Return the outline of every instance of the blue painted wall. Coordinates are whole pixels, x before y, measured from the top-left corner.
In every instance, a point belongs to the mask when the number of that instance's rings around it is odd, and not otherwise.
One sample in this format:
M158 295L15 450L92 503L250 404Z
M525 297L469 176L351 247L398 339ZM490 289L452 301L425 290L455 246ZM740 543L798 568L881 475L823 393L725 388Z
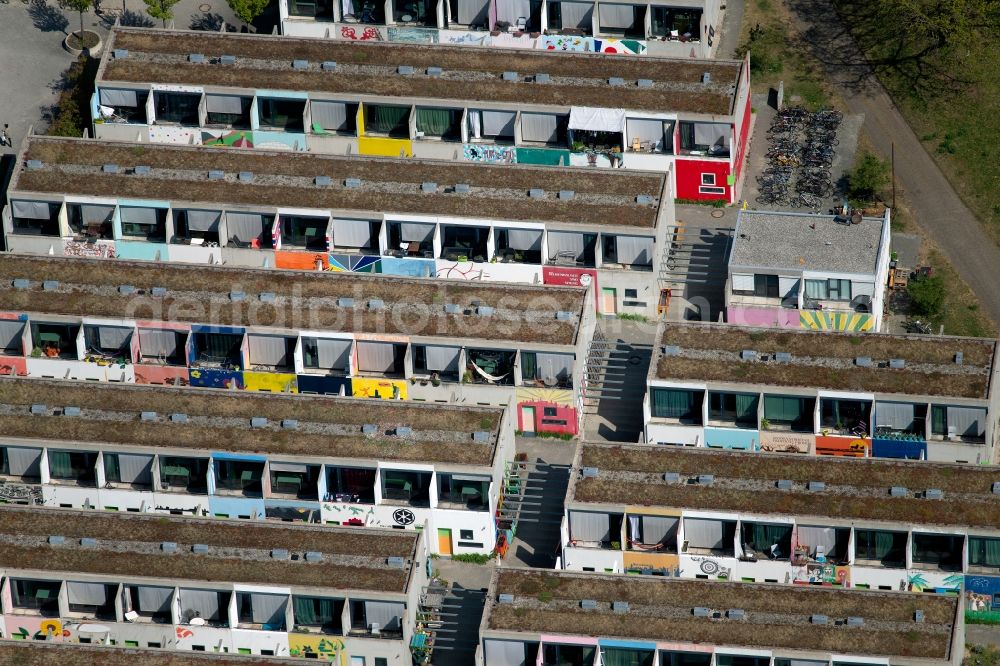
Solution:
M244 389L244 382L242 372L237 370L226 370L206 368L191 368L189 371L189 381L191 386L214 388L229 388L233 386L240 389Z
M713 428L704 428L705 445L710 448L717 448L752 451L760 450L760 436L759 431L754 430Z
M118 240L115 244L116 256L121 259L155 261L159 252L159 261L167 261L169 258L169 252L168 245L163 243L156 243L141 241L130 241Z
M352 392L351 383L349 378L339 377L334 377L300 374L297 377L298 388L300 393L315 393L333 395L339 395L341 387L344 388L346 396L351 396Z
M908 459L926 459L927 445L925 441L910 442L875 438L872 441L872 453L873 457Z
M254 498L222 496L209 496L209 510L212 515L219 514L223 514L227 515L231 518L236 518L239 516L255 515L262 516L265 514L265 507L263 499L259 498Z

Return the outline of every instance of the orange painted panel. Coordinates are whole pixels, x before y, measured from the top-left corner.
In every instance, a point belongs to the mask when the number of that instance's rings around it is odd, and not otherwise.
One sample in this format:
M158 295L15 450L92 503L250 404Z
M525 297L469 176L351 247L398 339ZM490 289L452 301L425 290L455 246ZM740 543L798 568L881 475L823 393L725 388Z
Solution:
M295 251L276 251L275 263L277 268L300 270L316 270L317 261L321 261L323 270L329 270L329 261L328 256L324 253L319 253Z

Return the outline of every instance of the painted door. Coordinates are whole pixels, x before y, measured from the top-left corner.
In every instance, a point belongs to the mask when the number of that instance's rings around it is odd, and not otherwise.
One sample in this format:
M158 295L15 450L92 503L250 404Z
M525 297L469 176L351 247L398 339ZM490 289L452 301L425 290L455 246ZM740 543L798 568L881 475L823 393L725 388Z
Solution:
M531 406L523 406L521 411L522 421L522 433L535 433L535 407Z
M452 546L451 529L438 529L439 549L439 555L452 555Z
M617 304L616 291L614 288L601 288L601 310L603 314L616 314L616 308Z

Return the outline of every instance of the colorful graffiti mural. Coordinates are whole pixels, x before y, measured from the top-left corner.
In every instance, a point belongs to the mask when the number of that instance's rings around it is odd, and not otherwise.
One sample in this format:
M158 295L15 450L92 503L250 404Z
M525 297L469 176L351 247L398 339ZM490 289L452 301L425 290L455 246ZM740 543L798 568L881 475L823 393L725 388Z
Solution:
M251 131L245 130L201 130L201 143L206 146L217 147L248 148L254 148L253 136Z
M211 388L240 389L244 389L243 375L242 371L236 370L228 370L204 368L191 368L189 375L189 380L190 386Z
M801 328L815 330L830 330L864 332L873 330L874 318L869 314L862 314L850 312L840 313L818 310L804 310L799 312L800 324Z
M816 436L816 447L815 451L817 455L828 455L848 457L867 457L870 446L870 441L863 438L858 438L831 436Z
M796 570L793 579L784 581L800 584L840 585L844 587L850 587L851 582L850 573L850 567L823 563L810 563Z
M381 273L381 261L382 257L375 255L339 254L329 254L327 261L327 270L334 272L350 272Z
M93 258L112 258L116 257L115 241L104 240L91 243L87 242L65 241L63 248L63 254L67 256Z
M647 49L646 43L640 40L586 37L580 36L554 35L543 35L536 41L536 47L543 50L554 51L595 52L611 54L639 55L645 53Z
M345 664L346 657L344 652L345 646L342 640L334 636L289 633L289 656L307 658L320 658Z
M799 434L788 432L774 432L762 431L760 434L760 450L765 452L774 453L809 453L813 446L814 438L812 435Z
M961 589L963 582L963 576L960 574L952 574L946 577L942 580L940 585L936 585L928 581L924 575L925 574L919 573L908 573L907 586L908 591L917 592L933 591L939 593L956 592Z
M384 41L384 38L378 27L366 26L363 28L358 28L348 25L344 25L340 27L341 38L350 40L361 41Z
M434 44L439 42L438 29L434 28L412 27L393 27L391 26L386 28L389 42L423 44Z
M512 146L477 144L463 144L463 156L466 161L513 164L517 164L517 149Z
M297 376L292 373L258 372L254 371L246 371L243 373L244 387L246 390L279 393L298 393Z
M149 139L151 143L156 143L180 145L201 145L201 135L199 130L174 126L156 125L148 125Z
M407 399L407 383L402 380L395 380L359 377L351 379L352 387L352 393L355 397L389 399Z
M1000 576L967 575L964 580L965 592L965 613L966 623L1000 624Z

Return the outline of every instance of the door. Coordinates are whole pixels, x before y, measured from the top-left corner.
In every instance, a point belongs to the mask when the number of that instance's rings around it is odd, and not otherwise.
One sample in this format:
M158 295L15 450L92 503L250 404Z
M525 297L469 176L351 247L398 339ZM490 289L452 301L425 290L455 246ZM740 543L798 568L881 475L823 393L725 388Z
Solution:
M452 550L451 529L438 529L439 549L439 555L452 555Z
M601 288L601 310L603 314L616 314L616 308L617 304L616 291L614 288Z
M535 434L535 407L531 406L523 406L521 411L522 421L522 432L526 434Z

